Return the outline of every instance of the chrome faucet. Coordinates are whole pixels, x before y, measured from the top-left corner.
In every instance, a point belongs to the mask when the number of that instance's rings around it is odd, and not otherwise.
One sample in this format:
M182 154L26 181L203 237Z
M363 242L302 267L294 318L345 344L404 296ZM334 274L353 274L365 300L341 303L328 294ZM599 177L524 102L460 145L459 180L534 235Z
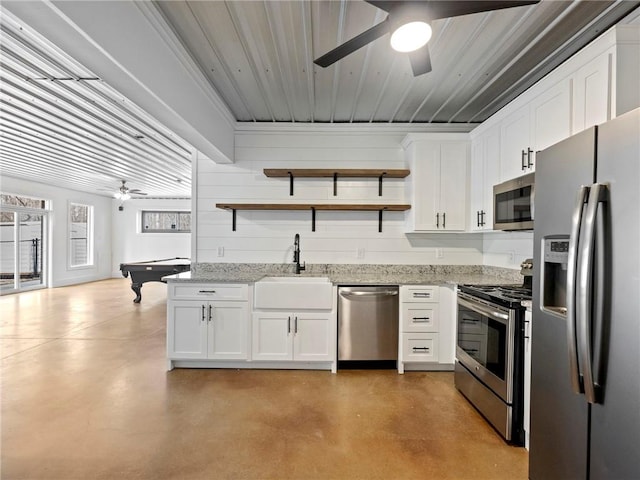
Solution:
M306 269L306 262L303 263L303 265L300 265L300 236L296 232L294 239L294 252L293 261L296 265L296 274L299 274Z

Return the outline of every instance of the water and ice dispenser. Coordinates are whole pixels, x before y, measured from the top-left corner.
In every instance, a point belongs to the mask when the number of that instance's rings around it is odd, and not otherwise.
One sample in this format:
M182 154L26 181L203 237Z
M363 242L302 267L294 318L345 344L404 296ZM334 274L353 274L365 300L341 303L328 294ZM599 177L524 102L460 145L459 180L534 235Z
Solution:
M541 289L542 309L559 315L566 316L567 308L566 292L569 240L569 236L556 236L554 237L548 237L543 240L543 261L542 282Z

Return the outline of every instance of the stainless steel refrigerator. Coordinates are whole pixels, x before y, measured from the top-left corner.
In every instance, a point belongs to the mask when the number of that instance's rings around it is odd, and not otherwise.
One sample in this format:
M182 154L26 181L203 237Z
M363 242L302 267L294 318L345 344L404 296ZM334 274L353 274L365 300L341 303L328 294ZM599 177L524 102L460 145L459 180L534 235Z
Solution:
M532 332L531 411L529 474L531 480L570 479L640 479L640 113L638 109L580 133L538 153L535 184L534 269Z

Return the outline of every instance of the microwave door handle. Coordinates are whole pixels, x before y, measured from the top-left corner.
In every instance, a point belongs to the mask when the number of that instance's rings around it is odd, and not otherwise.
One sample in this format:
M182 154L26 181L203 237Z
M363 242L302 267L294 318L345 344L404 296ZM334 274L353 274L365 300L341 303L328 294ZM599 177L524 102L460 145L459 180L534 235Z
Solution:
M535 211L535 184L531 184L530 204L530 211L531 221L535 220L534 209Z
M567 336L569 360L569 367L571 388L574 392L579 394L584 392L582 377L579 370L576 328L576 289L578 258L578 248L582 223L583 212L583 208L589 189L587 186L581 186L578 191L572 216L571 227L568 250L566 295L567 303L566 319L567 323Z
M583 370L584 388L585 396L588 402L593 404L598 402L599 389L594 380L593 370L593 353L592 348L595 344L592 338L592 310L591 306L592 296L592 288L591 273L593 269L595 233L596 229L596 218L599 204L605 201L606 195L606 185L596 183L591 186L584 219L584 241L580 248L579 267L577 281L578 290L577 303L577 329L580 360Z

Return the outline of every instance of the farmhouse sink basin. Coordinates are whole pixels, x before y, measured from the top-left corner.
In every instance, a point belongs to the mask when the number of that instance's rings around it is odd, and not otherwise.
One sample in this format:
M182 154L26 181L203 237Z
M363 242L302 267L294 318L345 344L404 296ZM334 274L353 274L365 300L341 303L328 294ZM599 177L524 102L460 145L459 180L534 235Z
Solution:
M277 282L306 283L324 283L329 282L330 284L329 278L325 277L303 276L270 276L268 277L264 277L258 282Z
M294 276L272 276L263 278L254 284L254 308L259 309L295 310L316 309L331 309L333 304L333 286L328 277Z

